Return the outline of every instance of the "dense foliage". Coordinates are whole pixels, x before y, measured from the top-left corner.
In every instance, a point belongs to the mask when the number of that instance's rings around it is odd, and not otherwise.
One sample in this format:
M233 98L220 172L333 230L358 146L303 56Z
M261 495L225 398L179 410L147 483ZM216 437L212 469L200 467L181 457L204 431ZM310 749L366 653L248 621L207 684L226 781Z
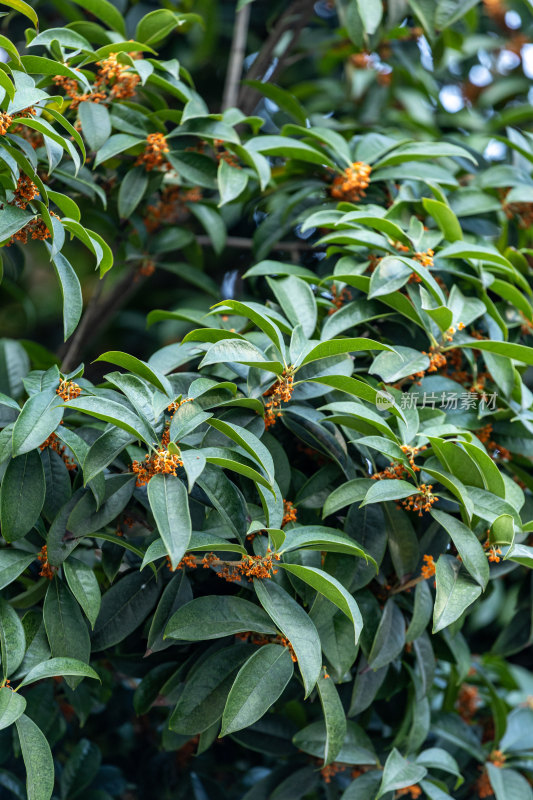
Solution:
M532 584L533 484L532 306L533 144L529 99L531 3L494 0L342 0L280 4L208 2L173 4L67 0L37 3L3 0L0 76L0 236L3 260L0 355L0 798L105 800L137 797L264 800L393 800L397 798L533 800Z

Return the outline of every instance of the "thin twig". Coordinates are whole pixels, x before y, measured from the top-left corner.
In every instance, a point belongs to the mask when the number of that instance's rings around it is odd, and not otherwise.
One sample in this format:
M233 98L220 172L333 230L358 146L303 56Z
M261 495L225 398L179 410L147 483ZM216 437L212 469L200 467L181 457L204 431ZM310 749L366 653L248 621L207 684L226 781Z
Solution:
M222 111L236 106L246 49L246 44L249 24L251 5L247 3L241 10L236 12L235 22L227 73L222 102Z
M103 281L99 281L99 286L88 305L78 328L71 339L61 367L63 373L67 372L74 368L79 362L90 341L94 339L106 326L119 308L126 303L130 296L140 288L142 281L137 273L133 274L129 269L124 276L118 280L108 296L100 301Z
M250 80L263 80L272 64L275 50L285 33L290 32L291 37L283 53L279 56L278 61L269 79L276 77L284 66L285 60L297 42L303 28L314 13L314 0L294 0L278 20L250 68L246 78ZM243 86L239 95L238 106L246 115L252 113L260 95L253 87Z

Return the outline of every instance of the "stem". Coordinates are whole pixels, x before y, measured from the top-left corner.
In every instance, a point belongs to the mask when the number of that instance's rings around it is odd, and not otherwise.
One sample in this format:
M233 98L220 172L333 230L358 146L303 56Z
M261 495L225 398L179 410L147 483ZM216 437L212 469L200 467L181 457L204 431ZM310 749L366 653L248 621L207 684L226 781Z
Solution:
M251 5L247 4L236 13L234 29L227 74L225 83L221 110L224 111L229 108L236 106L246 49L247 36L249 24Z

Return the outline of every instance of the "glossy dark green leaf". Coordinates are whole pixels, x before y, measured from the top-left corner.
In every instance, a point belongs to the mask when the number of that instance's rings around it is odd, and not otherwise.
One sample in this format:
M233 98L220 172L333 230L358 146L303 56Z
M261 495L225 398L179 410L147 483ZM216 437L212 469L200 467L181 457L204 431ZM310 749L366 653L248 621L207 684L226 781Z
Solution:
M246 662L239 671L232 686L223 712L221 736L247 727L262 717L281 695L293 675L294 667L288 648L273 644L261 646Z

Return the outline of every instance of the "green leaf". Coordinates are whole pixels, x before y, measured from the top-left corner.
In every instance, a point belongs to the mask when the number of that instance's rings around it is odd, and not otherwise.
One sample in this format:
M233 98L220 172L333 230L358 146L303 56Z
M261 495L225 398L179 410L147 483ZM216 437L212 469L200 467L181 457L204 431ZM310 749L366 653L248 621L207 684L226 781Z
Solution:
M133 435L149 446L158 438L147 423L124 405L101 396L83 396L68 401L67 406L69 408L111 423Z
M38 726L28 716L24 714L15 722L27 775L26 785L27 789L27 800L50 800L53 792L55 775L52 754L47 739Z
M80 102L78 112L82 130L90 150L95 151L100 150L111 136L111 122L108 110L105 106L99 103L89 102Z
M389 598L385 604L382 616L379 623L368 659L368 663L371 668L376 670L388 664L399 656L403 649L405 642L405 624L403 616L395 602Z
M343 746L347 728L346 716L338 693L332 678L326 675L325 672L319 676L317 687L320 699L326 727L326 738L323 758L325 764L329 764L335 761Z
M100 610L101 602L101 595L98 581L91 567L84 562L71 556L63 564L63 568L66 580L71 591L83 610L89 621L93 630Z
M433 508L430 513L435 520L447 531L457 550L467 571L473 576L484 590L489 580L489 568L487 558L482 546L473 532L462 522L451 515Z
M11 8L24 15L30 19L34 25L38 31L39 25L38 18L36 13L34 9L27 3L22 0L2 0L2 4Z
M456 346L463 348L473 348L497 354L529 365L533 365L533 348L524 345L501 341L483 340L477 340L470 342L458 342Z
M47 636L53 658L64 658L73 659L88 664L91 651L89 634L78 604L65 583L56 576L50 584L46 593L43 610L43 617ZM66 681L73 688L77 687L79 681L76 677Z
M211 418L207 423L225 435L245 450L254 460L258 462L265 471L271 483L274 481L274 465L272 457L270 453L262 442L253 434L245 428L230 423L219 419Z
M13 431L13 452L15 456L20 456L36 448L43 443L59 424L63 416L63 409L55 387L51 387L43 391L33 395L26 401L15 423Z
M98 357L95 361L105 361L121 367L144 379L164 393L170 396L172 393L172 388L167 378L163 375L158 373L146 363L131 355L118 351L108 351Z
M220 200L219 207L229 203L239 197L247 186L248 180L248 175L240 168L229 165L226 160L222 158L219 163L217 178L220 194Z
M267 156L280 156L286 158L291 158L321 165L325 165L335 168L335 164L327 155L323 149L315 148L301 141L283 136L277 135L262 135L262 136L249 140L246 145L247 149L255 151Z
M182 694L170 719L169 728L177 733L192 735L205 731L222 716L228 695L238 669L250 653L249 645L239 644L214 652L201 662L187 682L187 690Z
M233 362L256 367L277 374L282 374L284 367L280 362L274 361L269 361L263 353L251 343L245 340L237 339L223 339L212 344L201 363L200 368L217 363L229 363Z
M61 773L60 780L61 796L62 800L77 795L90 785L98 773L101 765L102 756L98 746L86 739L80 739L71 751Z
M303 549L342 553L363 558L377 566L374 560L348 536L338 533L334 529L323 526L301 526L290 531L290 537L287 537L280 551L282 553Z
M36 217L36 214L21 209L17 207L8 205L2 209L2 213L0 221L0 241L5 241L24 227L29 222Z
M383 502L405 498L417 493L417 487L400 478L399 480L376 480L369 488L360 507L364 506L370 503Z
M15 692L9 687L0 688L0 730L10 727L24 712L26 705L26 700L20 695Z
M79 322L83 308L83 302L81 286L78 278L70 262L59 252L51 259L60 284L63 302L63 334L65 342L75 330Z
M317 321L317 305L312 289L304 280L292 275L287 277L275 280L267 278L268 283L285 315L294 326L301 324L304 335L310 338L313 334Z
M81 677L89 677L100 681L100 679L97 673L89 666L81 661L74 658L60 657L55 657L36 666L27 673L18 689L29 684L45 679L58 676Z
M23 627L17 613L5 599L0 598L0 641L1 665L3 678L6 679L16 671L20 665L24 657L25 647L25 636Z
M461 562L451 556L441 555L438 560L436 570L436 594L433 619L433 634L454 623L472 603L478 598L482 591L481 587L462 567Z
M458 146L444 142L411 142L407 144L403 144L393 150L374 165L374 170L384 167L411 161L425 160L430 161L436 158L449 157L466 159L476 164L476 158L467 150Z
M342 748L337 755L337 762L345 764L375 764L377 760L370 739L359 725L349 721L347 725L347 730ZM319 721L313 723L298 731L293 738L293 742L297 748L320 759L324 757L325 747L328 733L324 722Z
M345 339L333 339L314 346L301 362L300 367L312 361L342 354L363 351L385 350L394 352L389 346L371 339L361 338L349 338Z
M260 647L245 663L239 671L232 686L223 712L221 736L247 727L260 719L279 698L292 677L294 669L293 664L288 648L273 644L269 644Z
M148 176L143 167L139 166L128 171L121 182L118 195L118 209L120 218L129 218L138 206L144 195L148 186Z
M388 792L404 788L418 783L427 775L427 770L423 767L408 761L400 754L396 748L393 748L386 761L384 767L382 779L377 796L375 797L380 798Z
M160 587L156 582L156 578L152 573L148 574L144 571L127 574L119 580L103 595L101 609L92 636L92 649L97 652L111 647L121 642L141 625L154 607L160 592Z
M135 40L148 44L153 45L162 40L177 27L180 25L180 15L166 9L158 9L148 13L140 19L137 25L135 35Z
M33 450L23 455L16 457L9 462L3 478L0 499L0 518L3 538L8 542L12 542L22 538L30 531L40 515L44 502L46 489L44 472L42 462L38 452Z
M24 551L4 548L0 550L0 590L14 582L36 558L35 554L31 553L29 554Z
M108 160L113 158L122 153L138 145L143 144L144 139L124 133L119 133L111 136L100 148L97 152L94 161L94 168Z
M490 781L496 800L531 800L533 793L529 783L524 776L517 771L510 768L499 768L490 762L486 762L486 767Z
M188 502L187 490L181 480L172 475L157 474L153 476L148 484L148 499L160 535L166 547L173 568L175 569L188 548L192 528Z
M125 23L124 18L115 6L108 0L73 0L71 1L81 6L84 10L89 12L113 30L117 31L124 37L126 36Z
M356 602L353 597L335 577L320 569L297 564L280 563L280 567L299 578L319 592L342 611L353 624L355 644L357 644L363 625L363 620Z
M423 198L423 204L425 211L434 218L445 237L450 242L454 242L463 238L461 226L455 214L447 204L432 198Z
M411 619L405 635L406 642L411 642L418 638L426 629L430 621L433 609L433 599L427 581L420 581L415 588L415 594L413 610Z
M222 638L226 636L249 631L274 636L277 632L268 615L257 605L239 597L211 595L197 598L183 606L171 617L165 632L165 637L189 641L199 641Z
M310 694L319 677L322 662L320 640L314 624L300 605L282 588L270 580L260 580L254 579L254 588L262 606L279 629L290 642L296 655L304 684L306 697Z

